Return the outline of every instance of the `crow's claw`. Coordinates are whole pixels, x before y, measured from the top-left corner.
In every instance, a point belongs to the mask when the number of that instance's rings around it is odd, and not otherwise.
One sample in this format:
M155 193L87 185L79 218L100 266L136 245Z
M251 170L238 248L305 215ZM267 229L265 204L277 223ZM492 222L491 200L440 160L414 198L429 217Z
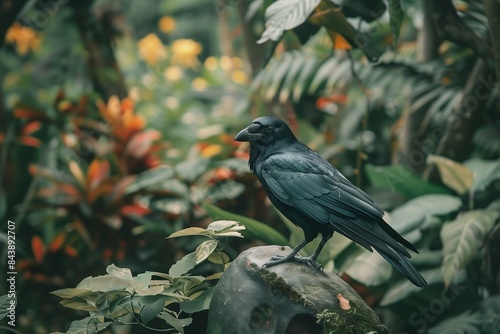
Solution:
M323 266L314 259L311 257L304 257L297 255L292 257L284 256L280 256L279 255L271 257L270 261L269 261L262 266L267 267L269 267L286 262L293 261L293 262L304 263L308 264L313 267L320 271L323 271Z

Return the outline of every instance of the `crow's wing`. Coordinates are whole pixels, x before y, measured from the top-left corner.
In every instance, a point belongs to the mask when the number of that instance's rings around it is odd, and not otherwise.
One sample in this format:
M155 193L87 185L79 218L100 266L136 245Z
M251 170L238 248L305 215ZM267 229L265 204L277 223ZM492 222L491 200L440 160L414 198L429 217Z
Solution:
M301 148L300 150L295 150L273 154L263 161L261 167L261 176L274 196L302 214L321 224L331 224L334 229L363 246L371 251L370 245L383 252L388 245L410 258L410 256L406 250L400 243L413 250L416 249L381 219L384 212L369 196L350 182L330 164L310 149ZM394 253L387 249L388 254Z

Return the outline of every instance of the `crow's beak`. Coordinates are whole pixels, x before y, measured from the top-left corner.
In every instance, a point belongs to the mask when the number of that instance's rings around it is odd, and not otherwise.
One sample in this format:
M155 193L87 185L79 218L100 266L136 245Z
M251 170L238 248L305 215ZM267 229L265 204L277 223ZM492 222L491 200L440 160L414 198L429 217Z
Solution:
M257 140L263 136L257 131L261 128L259 124L251 124L246 128L240 131L236 136L234 140L236 141L243 142L249 142Z

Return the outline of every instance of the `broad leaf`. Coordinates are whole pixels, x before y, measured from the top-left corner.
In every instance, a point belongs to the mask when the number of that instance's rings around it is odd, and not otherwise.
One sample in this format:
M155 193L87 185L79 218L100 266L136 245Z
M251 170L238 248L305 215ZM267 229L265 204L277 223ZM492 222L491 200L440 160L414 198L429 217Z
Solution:
M208 230L202 228L196 227L192 227L184 229L173 233L165 239L168 239L187 236L206 236L210 237L212 236L212 232Z
M444 225L441 231L440 235L443 245L444 259L442 265L442 271L445 285L448 286L459 270L467 265L475 256L478 250L483 246L485 238L493 226L498 216L497 211L481 210L474 210L459 215L455 220Z
M218 244L218 242L219 241L211 239L213 240L209 240L205 241L198 246L195 251L196 259L196 264L198 264L205 260L216 248Z
M450 194L451 192L446 188L428 182L422 179L417 176L403 165L393 166L376 166L369 164L365 164L365 170L366 174L372 186L397 192L409 198L414 198L422 195L435 194Z
M118 290L122 290L131 287L131 282L125 279L109 275L105 275L101 276L93 277L88 277L81 281L77 286L78 289L85 289L89 290L93 292L104 292Z
M193 313L198 312L204 310L208 310L209 308L212 297L216 287L210 287L202 292L202 293L193 300L191 300L180 303L180 306L183 311L187 313Z
M126 268L120 268L116 266L113 264L112 264L107 267L106 271L109 275L121 278L127 280L132 280L133 277L131 272L130 269Z
M357 281L367 286L377 286L389 280L392 274L392 267L381 255L376 252L370 252L366 251L356 258L345 270L348 275Z
M485 189L493 181L500 178L500 159L498 160L489 161L480 159L472 159L464 162L464 165L474 171L474 179L471 191L479 191Z
M278 41L285 30L289 30L294 28L305 22L320 2L322 0L278 0L270 5L266 10L265 14L266 20L266 29L257 43L261 44L269 40Z
M173 278L178 277L186 273L195 267L197 263L196 260L196 254L193 252L186 255L175 263L170 269L169 271L169 275L173 277Z
M391 226L401 234L406 234L418 228L432 216L442 216L457 211L462 204L461 200L457 197L449 195L424 195L416 198L400 206L391 212L390 215Z
M184 327L189 325L192 321L192 318L180 319L173 316L168 312L161 312L158 317L164 320L170 325L178 331L179 333L184 334Z
M447 158L440 156L429 154L427 158L427 164L435 164L437 167L441 176L443 183L450 188L460 194L464 193L470 190L473 184L474 174L472 170L464 165Z
M167 297L163 296L159 296L154 302L148 303L143 307L140 313L140 318L142 323L144 324L148 324L148 323L162 312Z

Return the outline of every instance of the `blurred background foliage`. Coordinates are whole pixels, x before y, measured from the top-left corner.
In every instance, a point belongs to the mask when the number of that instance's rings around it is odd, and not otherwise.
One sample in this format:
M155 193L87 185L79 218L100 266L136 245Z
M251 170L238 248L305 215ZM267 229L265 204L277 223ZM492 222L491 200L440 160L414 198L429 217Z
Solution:
M143 284L155 274L133 277L131 273L157 272L168 282L161 291L147 292L157 297L133 300L148 310L138 318L145 324L156 317L154 327L197 333L204 332L209 294L201 292L217 283L216 273L245 248L265 244L297 244L303 233L273 209L255 178L247 169L248 147L233 142L234 134L258 115L273 114L286 119L299 138L332 162L343 174L371 194L388 213L387 221L422 252L413 260L431 286L420 290L393 273L389 264L336 234L319 257L327 269L342 275L396 332L462 333L465 327L476 333L495 333L499 330L500 286L498 215L500 211L500 104L497 80L500 75L500 6L494 0L433 1L227 0L146 1L116 0L1 0L0 11L0 217L16 222L17 310L17 331L35 333L67 330L70 322L96 310L62 301L81 313L62 307L51 291L75 286L88 276L120 277ZM200 244L200 236L164 240L173 232L192 227L206 228L210 222L221 219L241 222L246 228L241 238ZM145 326L107 326L126 314L118 313L111 319L94 315L90 322L75 324L111 332L149 332ZM63 298L83 298L89 305L101 297L114 307L131 302L118 285L112 296L57 294ZM2 266L8 261L6 228L2 228ZM201 248L209 261L192 261ZM198 305L182 306L186 299L200 299Z

